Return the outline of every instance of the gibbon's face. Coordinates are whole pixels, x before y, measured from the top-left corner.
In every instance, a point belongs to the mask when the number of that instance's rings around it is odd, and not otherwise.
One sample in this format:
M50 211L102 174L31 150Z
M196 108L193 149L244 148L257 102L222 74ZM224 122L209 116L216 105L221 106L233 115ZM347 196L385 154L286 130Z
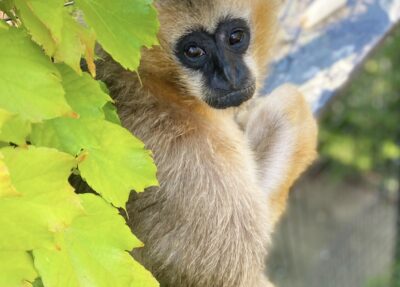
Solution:
M159 39L161 47L157 49L152 49L143 54L142 69L148 72L152 77L156 76L182 89L185 94L199 98L213 108L222 109L238 106L252 97L259 88L262 82L268 60L268 52L271 45L271 37L274 33L275 13L278 0L156 0L155 4L159 14L160 26Z
M193 74L193 81L201 81L201 86L203 95L203 100L213 108L221 109L238 106L252 97L256 89L255 78L251 72L245 60L251 40L251 30L246 20L238 18L228 18L220 21L213 32L209 32L200 27L190 31L179 39L176 44L175 50L175 54L177 58L184 67L189 70L189 74Z

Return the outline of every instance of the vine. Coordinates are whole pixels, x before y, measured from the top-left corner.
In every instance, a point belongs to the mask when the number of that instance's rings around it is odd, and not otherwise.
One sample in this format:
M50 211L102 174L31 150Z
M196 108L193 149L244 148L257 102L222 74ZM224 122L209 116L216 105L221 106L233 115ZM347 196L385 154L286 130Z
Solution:
M119 213L118 208L124 209L131 190L141 192L147 187L157 185L156 170L150 151L146 150L143 143L121 126L112 100L99 81L95 80L95 43L99 43L108 53L126 69L136 71L139 65L141 46L150 47L157 44L158 23L156 11L149 0L76 0L72 3L61 0L0 0L0 58L0 287L26 286L65 287L150 287L159 285L150 273L130 256L130 250L144 246L131 232L124 219ZM97 194L77 194L67 180L72 174L79 174ZM80 62L84 57L90 73L81 71ZM84 24L77 20L78 16L84 18Z

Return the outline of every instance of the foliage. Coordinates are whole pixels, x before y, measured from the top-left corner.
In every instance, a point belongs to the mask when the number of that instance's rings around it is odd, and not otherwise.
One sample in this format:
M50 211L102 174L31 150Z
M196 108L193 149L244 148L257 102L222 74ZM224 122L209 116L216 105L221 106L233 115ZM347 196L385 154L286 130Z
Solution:
M395 191L398 187L397 170L400 159L400 115L400 55L398 51L400 43L400 30L397 30L384 44L382 48L363 66L361 74L352 81L350 87L344 91L342 96L330 106L320 124L320 149L323 160L329 163L329 173L340 177L347 176L367 175L377 177L383 182L386 188Z
M121 126L112 100L101 82L95 80L95 42L100 43L105 50L125 68L135 71L140 63L140 50L142 46L150 47L158 43L156 37L158 26L155 9L148 0L79 0L67 7L64 0L0 0L0 9L11 19L7 22L0 20L0 262L0 286L15 287L19 286L70 287L105 286L136 287L159 286L152 275L131 257L129 253L133 248L139 248L143 245L131 232L117 208L124 209L131 189L141 193L146 187L157 185L156 170L150 152L144 148L144 144ZM97 194L77 194L68 181L71 174L79 174ZM81 71L80 63L83 56L91 74ZM77 19L83 16L85 24Z

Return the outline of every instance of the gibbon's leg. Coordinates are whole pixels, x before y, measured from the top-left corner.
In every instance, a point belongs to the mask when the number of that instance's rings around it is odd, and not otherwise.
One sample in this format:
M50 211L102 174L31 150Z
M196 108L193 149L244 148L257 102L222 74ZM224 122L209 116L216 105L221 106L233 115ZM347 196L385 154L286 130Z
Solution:
M244 124L244 130L252 150L254 151L259 172L258 177L260 186L267 195L271 210L273 225L277 222L285 209L289 190L293 183L312 161L316 156L317 130L317 125L311 111L302 94L299 93L296 88L289 85L285 85L274 91L271 95L257 99L247 110L247 115L242 115L242 118L248 122Z

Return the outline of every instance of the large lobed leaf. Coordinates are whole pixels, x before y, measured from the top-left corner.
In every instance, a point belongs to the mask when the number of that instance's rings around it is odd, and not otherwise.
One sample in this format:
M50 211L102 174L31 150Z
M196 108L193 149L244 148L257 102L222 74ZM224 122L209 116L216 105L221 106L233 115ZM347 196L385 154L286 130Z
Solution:
M91 30L86 28L82 25L78 24L76 20L64 6L64 0L52 0L48 1L38 0L15 0L15 6L22 22L34 41L43 48L47 55L54 58L55 62L64 62L72 68L78 73L81 73L80 62L82 55L85 55L89 69L93 75L95 74L94 61L95 36Z
M57 42L59 42L62 24L62 18L63 0L38 1L36 0L31 1L29 0L15 0L15 4L18 10L19 17L28 30L34 41L43 47L45 52L50 56L54 55L56 48ZM56 36L51 34L56 31L58 40L56 43ZM51 26L48 24L54 25L54 28L50 29ZM45 20L49 21L47 26Z
M67 11L63 11L62 16L63 22L63 26L61 32L62 37L58 46L55 52L54 57L57 62L64 62L72 68L78 73L81 73L80 62L82 54L84 54L85 48L81 41L81 32L84 28L77 23L71 16Z
M0 151L4 157L3 162L8 170L3 174L15 190L11 192L1 193L0 202L0 250L16 250L25 251L44 246L53 246L54 234L68 226L76 216L82 214L82 207L78 197L73 191L67 180L72 170L76 165L76 158L53 149L43 148L36 148L31 146L27 148L2 148Z
M10 112L22 115L25 118L33 122L38 122L44 119L48 119L64 115L72 114L72 110L64 98L64 91L61 85L59 73L48 57L45 56L39 47L32 42L27 34L23 30L12 28L7 29L0 29L0 57L1 61L0 78L0 108L4 109Z
M143 245L132 234L117 211L99 197L92 195L76 195L66 179L77 166L83 178L108 201L118 207L124 207L131 190L142 191L147 187L158 184L155 176L156 170L149 151L145 150L142 143L119 125L119 120L111 99L98 83L86 73L81 73L79 64L81 56L85 55L90 73L95 76L94 58L95 32L101 45L126 68L136 70L140 60L140 50L143 45L149 47L157 43L156 34L158 27L155 10L148 1L140 0L77 0L91 28L81 27L63 6L65 0L0 0L0 9L8 11L15 5L19 19L27 30L12 28L0 22L0 174L0 286L31 286L39 270L45 286L59 287L113 286L150 287L159 285L150 274L126 252ZM60 149L40 148L26 145L27 138L34 144ZM3 148L9 141L25 148ZM54 65L39 46L56 62L62 62L67 65ZM32 263L32 258L28 250L34 250L36 270ZM41 280L36 280L33 286L42 286ZM65 116L79 117L79 119L63 118ZM31 123L36 123L31 135Z
M140 50L142 46L150 47L159 43L156 36L158 31L159 25L155 8L151 5L151 1L135 0L75 0L76 4L84 13L85 20L96 32L98 41L109 54L124 67L130 70L136 70L139 65L140 59Z
M44 285L54 287L85 287L89 286L104 287L148 287L159 286L151 274L133 259L127 251L143 246L141 242L133 236L123 219L114 208L99 197L91 194L80 195L85 211L85 215L75 219L71 226L59 233L56 239L57 248L51 249L39 249L34 251L35 265L41 274Z
M143 143L131 135L129 131L115 124L103 120L91 119L74 119L63 118L46 121L44 124L38 124L33 127L31 139L34 144L41 146L53 147L71 154L76 155L80 154L80 161L78 166L82 176L94 190L98 192L108 201L117 207L124 207L128 199L131 189L139 192L143 191L145 187L153 186L158 184L156 177L156 168L153 162L149 151L145 150Z
M91 118L104 119L105 115L103 109L108 102L112 102L111 97L103 91L99 82L95 81L89 74L85 73L79 76L72 69L65 65L57 65L59 71L62 77L62 83L66 93L66 99L75 112L79 114L80 118Z
M45 1L41 0L23 0L32 12L37 18L48 30L55 44L60 43L63 24L63 20L64 0L49 0ZM15 0L16 4L22 1L20 0Z

